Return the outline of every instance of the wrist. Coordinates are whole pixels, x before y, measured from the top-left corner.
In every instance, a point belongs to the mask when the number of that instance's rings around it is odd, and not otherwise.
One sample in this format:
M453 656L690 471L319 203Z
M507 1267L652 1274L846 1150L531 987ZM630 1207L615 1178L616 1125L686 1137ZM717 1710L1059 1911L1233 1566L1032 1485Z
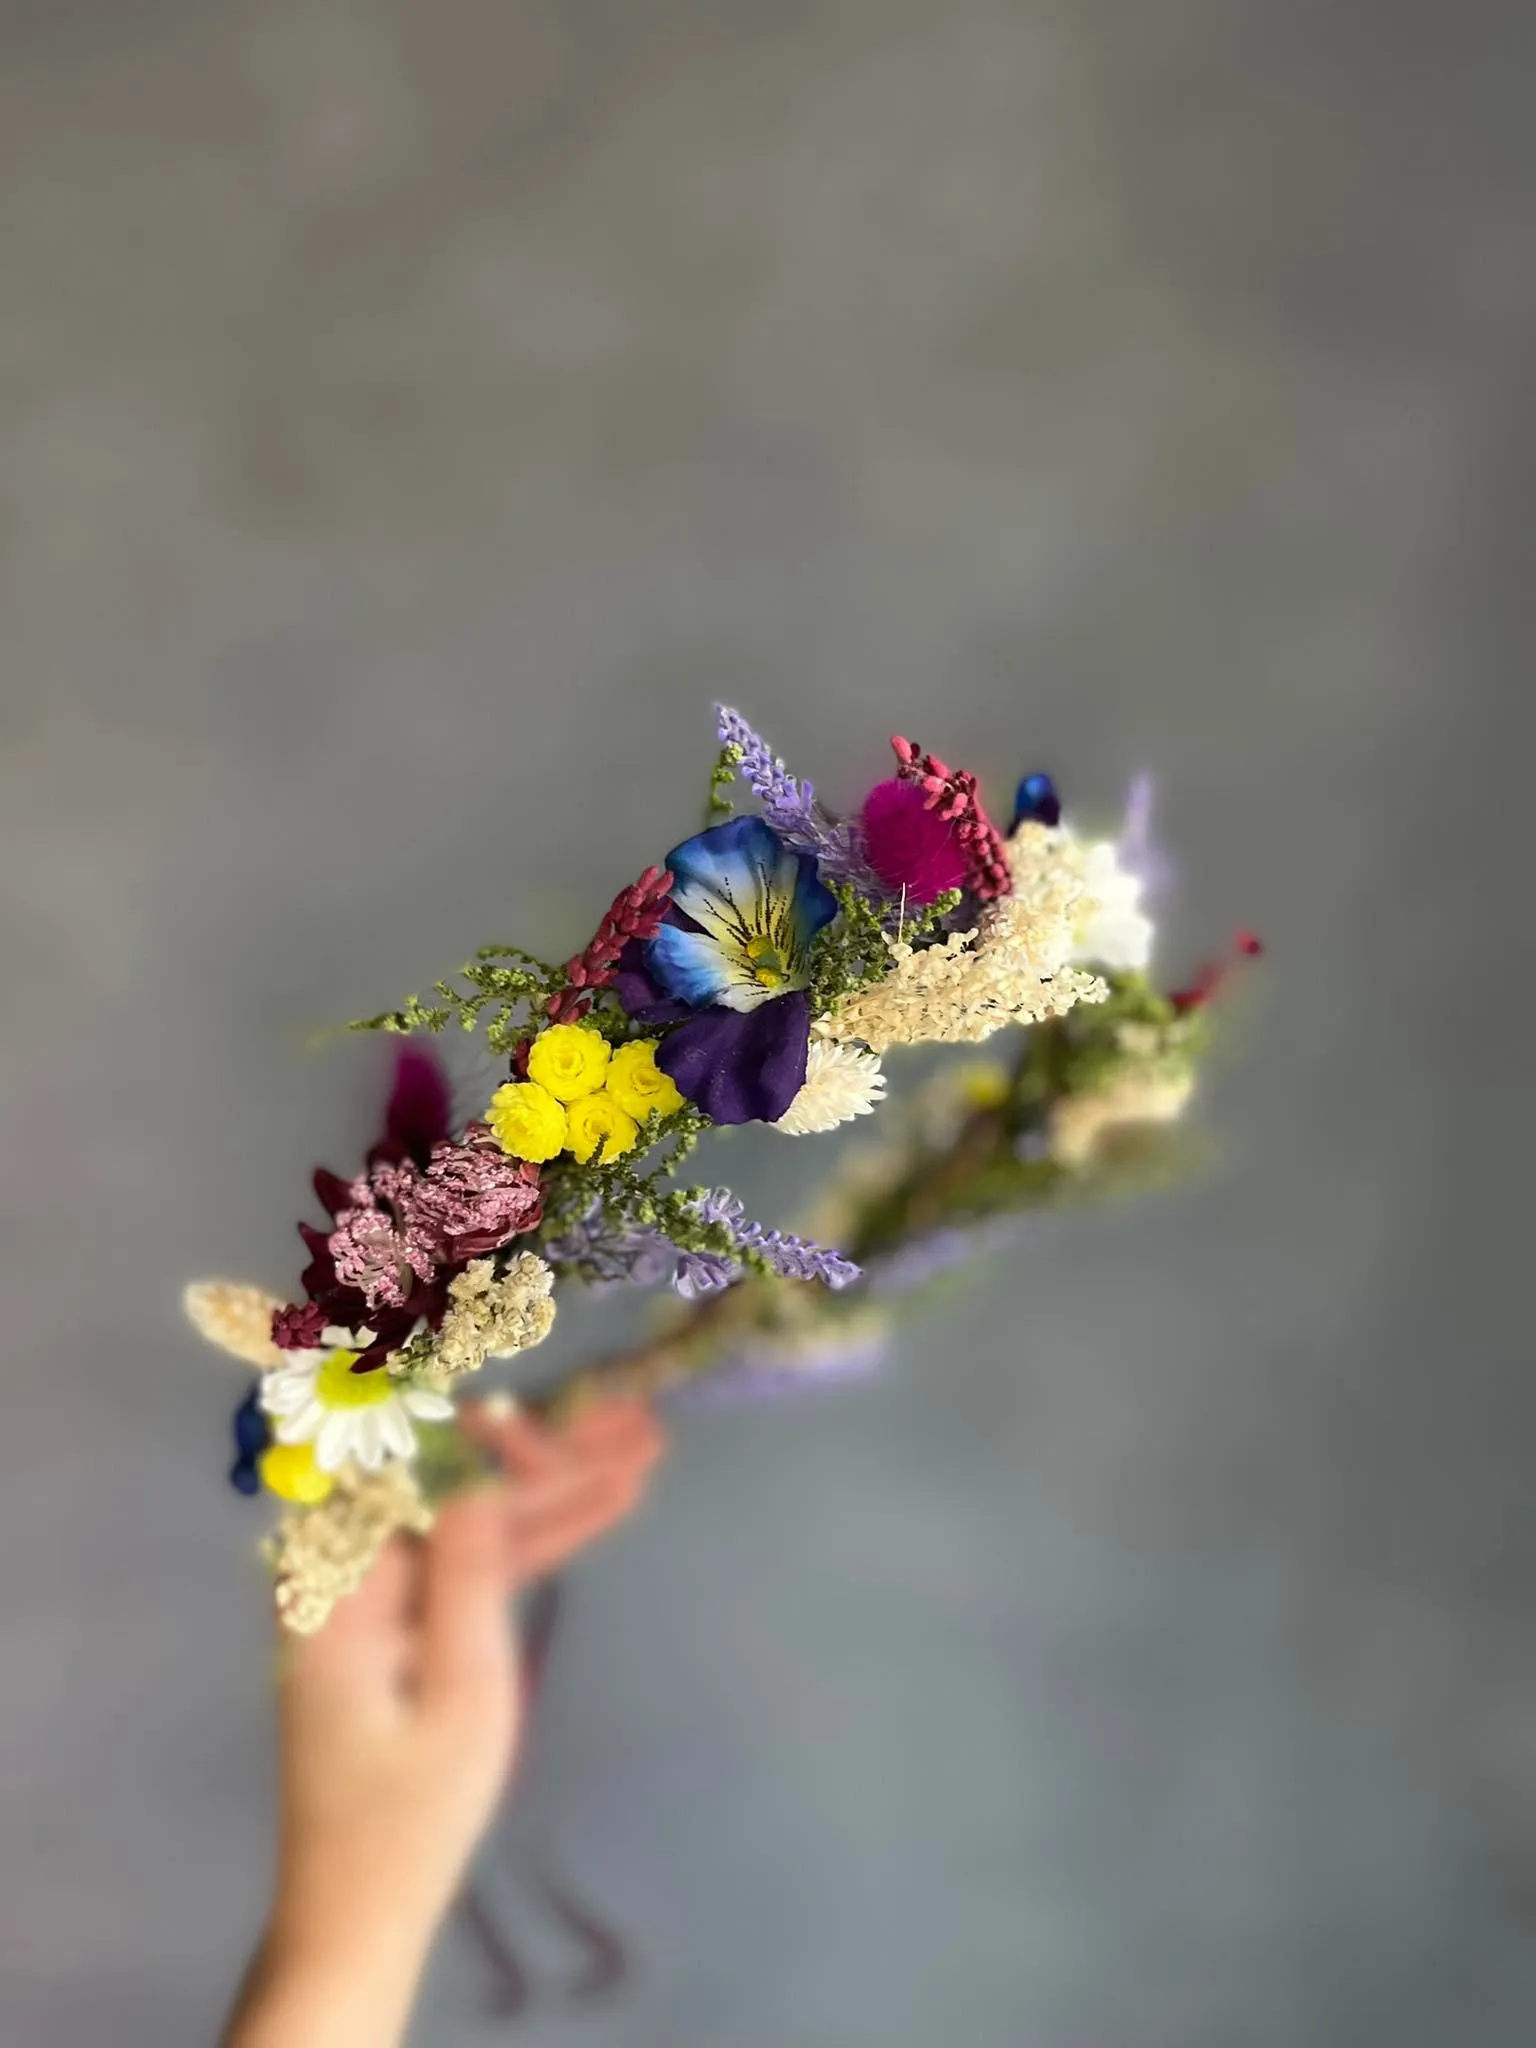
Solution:
M460 1860L416 1830L394 1827L284 1826L269 1933L286 1954L324 1962L335 1956L358 1968L387 1967L395 1957L423 1962L456 1890Z
M434 1927L402 1916L388 1927L347 1928L344 1904L327 1927L298 1924L280 1908L265 1932L225 2048L389 2048L403 2039Z

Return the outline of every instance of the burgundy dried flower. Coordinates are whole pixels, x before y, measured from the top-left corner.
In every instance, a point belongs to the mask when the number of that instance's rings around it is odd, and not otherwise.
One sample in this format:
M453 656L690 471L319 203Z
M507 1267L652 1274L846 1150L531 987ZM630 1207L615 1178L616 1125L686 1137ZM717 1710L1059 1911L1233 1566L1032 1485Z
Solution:
M1216 998L1226 983L1234 966L1244 959L1259 957L1264 951L1263 943L1257 934L1246 928L1240 928L1235 934L1228 955L1223 959L1206 962L1198 969L1193 984L1172 993L1170 999L1179 1015L1185 1015L1203 1008Z
M451 1097L447 1074L438 1055L433 1050L407 1043L396 1051L391 1092L386 1109L384 1134L366 1155L369 1167L381 1162L396 1164L409 1160L424 1166L435 1142L449 1135L452 1120Z
M911 742L898 735L891 738L900 778L923 788L928 808L952 823L964 857L967 890L980 901L989 901L1012 892L1012 881L1002 838L988 817L979 797L977 779L971 771L953 770L937 758L922 752Z
M272 1342L279 1348L285 1350L310 1350L318 1346L327 1323L325 1312L317 1302L307 1302L301 1305L289 1305L274 1311L271 1327Z
M374 1311L361 1290L339 1278L327 1231L302 1220L297 1227L311 1258L300 1279L306 1295L324 1311L326 1321L350 1329L366 1326L374 1331L374 1340L361 1356L353 1372L366 1373L382 1368L389 1354L407 1341L421 1319L435 1329L440 1323L447 1304L447 1276L442 1274L415 1283L399 1306ZM346 1184L338 1183L345 1197Z
M551 1022L574 1022L587 1013L594 993L613 981L624 946L635 940L649 940L656 935L667 907L673 878L668 871L651 866L615 899L586 948L566 964L567 985L549 998L545 1009Z
M314 1190L333 1222L327 1229L303 1221L297 1226L310 1256L300 1280L309 1306L285 1311L284 1330L293 1330L293 1348L309 1348L329 1323L350 1329L369 1327L375 1336L353 1369L363 1374L381 1368L389 1354L404 1344L422 1319L436 1329L445 1311L447 1276L401 1278L405 1293L397 1306L374 1307L360 1288L339 1275L329 1232L350 1208L375 1209L370 1177L350 1183L322 1168L313 1175ZM450 1110L446 1075L436 1055L425 1047L404 1044L396 1052L392 1089L381 1138L367 1156L378 1174L427 1163L433 1144L448 1133ZM274 1327L274 1342L284 1343Z

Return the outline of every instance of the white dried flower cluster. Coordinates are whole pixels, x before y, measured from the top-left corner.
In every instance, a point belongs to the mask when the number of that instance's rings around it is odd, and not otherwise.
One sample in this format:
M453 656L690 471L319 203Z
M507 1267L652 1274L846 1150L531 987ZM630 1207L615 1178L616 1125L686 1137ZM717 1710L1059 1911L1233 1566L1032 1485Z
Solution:
M1073 957L1080 963L1116 970L1145 971L1150 962L1155 927L1141 907L1144 878L1121 865L1120 851L1115 841L1106 841L1076 842L1080 846L1084 879L1096 905L1090 915L1079 921Z
M283 1365L285 1356L272 1341L271 1329L273 1314L284 1305L279 1298L255 1286L225 1281L207 1281L190 1284L183 1294L184 1311L198 1332L207 1340L229 1354L263 1370Z
M1103 1000L1108 991L1102 981L1069 965L1076 950L1078 929L1096 908L1083 876L1081 846L1031 821L1021 826L1007 847L1015 891L985 907L974 930L950 934L943 943L915 949L908 942L887 940L892 967L882 980L848 994L814 1027L818 1036L839 1041L861 1041L877 1054L896 1044L981 1041L1006 1025L1035 1023L1064 1014L1078 1002Z
M786 1111L773 1126L785 1134L798 1135L825 1132L856 1117L871 1113L886 1092L887 1082L876 1054L829 1039L816 1039L809 1048L805 1081Z
M1091 1092L1064 1096L1052 1106L1049 1127L1050 1156L1069 1169L1080 1170L1094 1163L1106 1137L1127 1127L1173 1123L1182 1115L1193 1089L1193 1074L1152 1067L1126 1067Z
M477 1371L488 1357L506 1357L536 1345L548 1335L555 1318L552 1268L534 1253L524 1252L513 1258L498 1279L494 1259L473 1260L448 1286L450 1305L433 1349L432 1370L454 1377Z
M276 1606L284 1625L297 1634L311 1635L322 1627L336 1603L359 1588L389 1537L401 1529L424 1534L433 1518L408 1464L390 1461L377 1472L365 1473L354 1467L342 1468L332 1493L320 1504L285 1515L264 1549L276 1577Z

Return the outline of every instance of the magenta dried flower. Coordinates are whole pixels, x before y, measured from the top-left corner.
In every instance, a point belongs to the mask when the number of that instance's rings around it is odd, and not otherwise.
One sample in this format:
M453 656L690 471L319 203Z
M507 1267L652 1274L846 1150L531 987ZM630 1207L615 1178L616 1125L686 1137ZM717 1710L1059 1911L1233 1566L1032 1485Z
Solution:
M982 805L976 776L968 770L954 770L898 734L890 741L898 762L899 778L921 788L928 808L952 825L964 859L967 890L983 903L1012 893L1013 883L1002 839Z
M920 786L898 777L877 784L866 799L861 813L864 841L870 864L888 891L919 907L925 905L967 882L967 856L954 823L932 808Z

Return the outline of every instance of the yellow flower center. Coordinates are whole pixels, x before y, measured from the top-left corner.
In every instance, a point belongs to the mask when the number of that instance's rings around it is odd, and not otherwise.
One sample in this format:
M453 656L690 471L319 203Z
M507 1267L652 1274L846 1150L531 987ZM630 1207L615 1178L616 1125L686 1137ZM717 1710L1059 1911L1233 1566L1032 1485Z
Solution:
M788 978L788 970L781 954L770 938L760 936L750 940L746 948L747 960L758 983L765 988L774 989L781 987Z
M329 1409L360 1409L382 1404L391 1398L395 1390L388 1372L382 1368L371 1373L356 1376L351 1369L361 1354L355 1351L339 1350L326 1357L317 1375L316 1394L322 1405Z

